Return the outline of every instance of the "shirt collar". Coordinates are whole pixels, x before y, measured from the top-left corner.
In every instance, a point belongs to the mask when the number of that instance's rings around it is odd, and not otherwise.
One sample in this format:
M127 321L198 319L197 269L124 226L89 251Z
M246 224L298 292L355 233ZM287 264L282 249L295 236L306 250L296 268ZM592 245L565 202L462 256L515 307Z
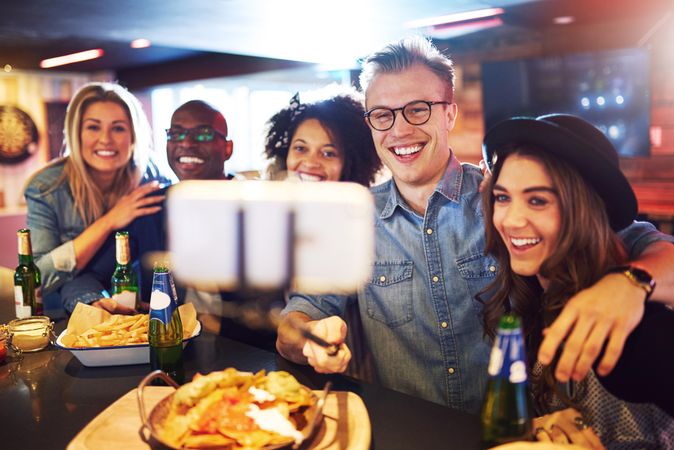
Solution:
M443 177L439 182L434 191L451 201L459 203L463 174L463 170L459 161L454 156L452 151ZM380 219L386 219L392 216L397 206L407 210L411 210L400 194L393 178L390 183L390 188L388 200L380 215Z

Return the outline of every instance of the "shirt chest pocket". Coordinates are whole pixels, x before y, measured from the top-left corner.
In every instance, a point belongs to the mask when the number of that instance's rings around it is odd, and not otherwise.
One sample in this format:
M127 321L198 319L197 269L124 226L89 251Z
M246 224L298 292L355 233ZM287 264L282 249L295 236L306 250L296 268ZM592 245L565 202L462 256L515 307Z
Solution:
M413 285L412 281L413 267L412 261L395 261L393 262L376 262L373 267L372 279L365 289L366 310L369 318L392 327L397 327L411 321L413 317Z
M467 285L468 290L474 306L478 312L482 312L482 304L476 300L475 296L487 287L493 281L497 271L497 263L494 257L490 255L477 254L457 260L457 264L458 270Z

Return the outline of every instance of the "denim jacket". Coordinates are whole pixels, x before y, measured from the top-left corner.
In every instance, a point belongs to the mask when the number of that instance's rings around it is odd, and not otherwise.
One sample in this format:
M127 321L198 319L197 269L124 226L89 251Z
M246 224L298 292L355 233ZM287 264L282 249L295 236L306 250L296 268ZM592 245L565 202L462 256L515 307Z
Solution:
M27 205L27 225L31 232L32 247L36 263L42 274L43 286L43 296L59 290L66 310L71 312L78 301L90 303L108 295L106 288L109 284L115 264L114 255L114 233L110 235L86 267L80 270L76 269L76 259L73 239L83 232L85 228L84 223L74 205L74 200L68 183L63 183L56 188L50 191L63 172L65 159L44 169L31 180L24 193ZM171 182L160 174L152 163L147 169L140 183L157 180L164 184Z
M347 303L357 301L367 342L372 354L377 375L384 386L432 401L473 413L479 412L487 379L487 366L490 350L489 341L483 336L482 305L474 297L493 280L497 271L496 260L490 255L485 255L485 237L481 199L478 188L483 176L476 166L461 163L452 155L442 179L429 199L424 217L419 216L405 203L392 180L372 189L376 209L375 228L376 254L370 282L354 296L307 296L292 292L284 312L299 311L314 319L343 314ZM661 236L650 223L630 226L625 236L632 254L637 254L648 244Z

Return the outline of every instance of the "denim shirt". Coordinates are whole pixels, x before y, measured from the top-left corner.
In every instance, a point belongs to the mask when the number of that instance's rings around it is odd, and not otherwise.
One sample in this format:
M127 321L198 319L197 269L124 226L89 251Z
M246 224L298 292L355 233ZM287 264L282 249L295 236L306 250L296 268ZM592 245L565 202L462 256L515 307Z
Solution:
M70 186L67 182L50 191L63 172L65 159L44 169L31 180L24 193L27 205L27 225L30 230L34 257L42 276L43 296L60 289L66 310L71 312L77 302L91 303L107 295L105 284L109 285L110 278L114 269L114 233L109 236L87 266L81 270L76 270L76 259L73 240L85 230L84 222L75 208ZM150 163L140 183L157 180L163 183L170 183L168 179L159 174L155 166Z
M478 187L483 177L478 167L462 165L452 156L442 179L429 199L424 217L419 216L405 203L392 180L372 189L375 203L375 237L376 251L371 281L358 292L357 299L337 296L308 297L292 294L285 311L300 311L316 319L343 312L347 301L357 300L365 335L372 353L377 376L384 386L435 402L472 412L479 410L486 381L486 369L490 350L488 341L484 338L481 317L481 304L474 298L496 275L496 259L485 255L485 235Z
M314 297L292 292L284 312L299 311L314 319L343 314L348 302L357 301L368 346L372 354L378 377L383 386L472 413L479 413L486 384L490 344L483 335L482 306L474 297L494 279L498 266L491 255L485 255L485 236L480 194L478 190L483 175L476 166L461 163L452 155L444 176L429 199L424 217L420 217L405 203L392 180L372 189L376 209L375 228L376 254L370 282L354 296L323 295ZM652 241L663 238L651 224L639 223L628 228L623 235L632 256L636 255Z

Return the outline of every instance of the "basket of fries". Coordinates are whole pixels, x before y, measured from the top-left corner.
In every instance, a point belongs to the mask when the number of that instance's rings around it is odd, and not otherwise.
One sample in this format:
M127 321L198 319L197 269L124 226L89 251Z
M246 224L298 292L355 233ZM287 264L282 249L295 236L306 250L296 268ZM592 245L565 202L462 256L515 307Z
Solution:
M155 441L173 449L181 449L268 450L286 448L297 449L304 442L311 438L323 419L322 409L330 387L330 382L319 395L302 385L289 373L282 371L265 373L264 369L256 374L228 368L208 375L197 374L191 382L179 386L161 371L152 372L141 381L138 390L138 402L142 423L141 436L150 445ZM162 399L147 415L144 400L144 389L154 378L160 378L177 390Z
M85 366L91 367L140 364L149 364L148 324L149 320L149 314L125 315L113 315L102 309L79 303L70 318L66 329L57 337L56 346L68 350ZM183 326L183 346L201 333L201 325L196 316L196 312L192 304L178 306Z

